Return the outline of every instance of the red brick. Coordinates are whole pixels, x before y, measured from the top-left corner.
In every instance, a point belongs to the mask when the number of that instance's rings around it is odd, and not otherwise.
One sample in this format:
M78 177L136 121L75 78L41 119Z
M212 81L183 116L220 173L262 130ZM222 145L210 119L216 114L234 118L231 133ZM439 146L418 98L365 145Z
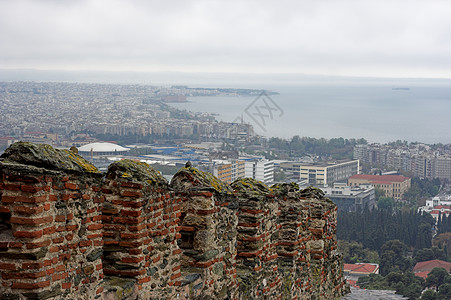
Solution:
M43 230L40 230L36 231L17 231L13 233L14 237L19 238L39 238L43 236Z
M20 272L3 272L2 274L2 278L6 280L11 279L35 279L40 278L46 276L46 272L45 271L41 271L39 272L32 273Z
M98 234L93 234L85 236L88 238L86 239L94 239L103 237L103 233L96 233Z
M138 198L142 197L142 193L141 192L133 191L121 191L120 195L124 197L131 197Z
M44 206L33 207L23 206L15 206L14 208L14 212L21 214L29 215L42 213L44 210Z
M192 232L194 232L196 230L195 227L191 226L179 226L179 231Z
M39 187L26 185L22 185L21 188L22 191L26 192L35 193L39 191L43 190L43 187Z
M133 226L128 226L128 230L131 231L141 231L141 230L146 228L146 224L139 224L141 225Z
M104 188L101 189L101 190L103 194L112 194L113 193L110 189Z
M53 222L53 217L51 216L46 216L48 217L35 218L15 217L11 217L10 221L12 222L10 223L25 225L39 225Z
M5 183L3 187L4 190L17 191L19 191L21 187L19 184L7 184Z
M9 208L9 207L4 206L0 206L0 213L9 213L11 212Z
M15 203L19 202L26 203L39 203L44 202L46 201L46 197L45 195L43 196L33 196L29 197L25 196L3 196L2 198L2 202L5 203Z
M151 277L149 276L142 278L138 280L139 285L140 284L148 282L151 280Z
M60 281L62 278L62 274L54 274L52 277L52 281L54 282L56 281Z
M121 260L121 262L126 263L138 263L142 261L143 259L144 261L144 257L123 257Z
M120 235L122 239L138 239L145 236L147 234L145 233L121 233Z
M88 226L87 225L87 229L90 231L93 231L101 229L104 226L101 224L92 224Z
M50 280L46 280L48 281L36 282L31 283L23 282L19 282L17 281L13 282L12 287L14 289L27 289L31 290L33 289L37 289L50 286Z
M62 272L66 270L66 267L63 265L59 265L54 269L58 272Z
M55 218L55 222L65 222L66 220L66 216L64 215L56 215Z
M134 249L129 249L129 254L132 255L138 255L142 254L142 250L138 248Z
M80 241L79 243L79 247L85 247L90 246L92 245L92 241L91 240L87 240L85 241Z
M132 210L126 210L122 209L121 212L122 215L127 216L131 216L138 217L142 214L142 210L130 211Z
M55 271L55 269L53 268L48 269L46 270L46 274L49 275L53 274Z
M11 263L6 263L0 262L0 269L3 270L16 271L17 269L15 264Z
M119 246L123 247L132 248L136 248L142 245L142 242L136 241L120 241L119 244Z
M60 250L59 246L52 246L54 247L50 247L48 251L51 253L54 253L59 251Z
M79 226L77 224L73 224L71 225L66 225L66 231L74 231L78 230Z
M177 278L181 277L181 273L179 271L178 273L171 275L170 279L173 280Z
M66 181L64 185L66 189L72 190L76 190L78 189L78 185L73 183L67 182Z
M59 198L55 195L50 194L48 198L49 201L57 201L58 199Z
M172 268L173 273L174 272L178 270L180 270L181 266L179 265Z
M121 187L129 187L137 189L142 189L143 187L143 185L141 184L129 182L121 182Z
M61 286L63 289L67 289L71 288L72 283L70 282L65 282L67 283L62 283Z
M32 243L27 243L26 246L27 249L34 249L49 246L51 242L50 240L44 240L44 241Z
M56 231L56 227L54 226L53 226L43 229L43 233L44 235L51 234L55 233Z

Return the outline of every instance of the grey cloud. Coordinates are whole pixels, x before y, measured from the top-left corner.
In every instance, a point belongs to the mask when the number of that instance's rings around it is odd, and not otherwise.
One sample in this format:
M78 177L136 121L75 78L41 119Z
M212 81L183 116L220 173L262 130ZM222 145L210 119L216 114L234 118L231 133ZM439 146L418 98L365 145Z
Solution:
M183 71L288 72L346 75L401 75L416 72L415 76L451 76L450 62L451 44L451 19L447 16L451 8L451 3L446 1L362 1L354 0L332 1L152 1L137 0L127 1L112 0L57 1L5 0L0 2L0 61L2 66L7 68L86 69L102 69L158 71L164 70Z

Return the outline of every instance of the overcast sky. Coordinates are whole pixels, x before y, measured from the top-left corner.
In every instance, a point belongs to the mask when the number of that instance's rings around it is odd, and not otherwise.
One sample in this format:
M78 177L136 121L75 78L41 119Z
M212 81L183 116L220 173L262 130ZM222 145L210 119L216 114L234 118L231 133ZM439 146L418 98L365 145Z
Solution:
M451 78L451 1L419 0L365 1L361 0L307 1L279 1L245 0L210 1L87 0L83 1L67 0L0 0L0 68L22 68L75 70L218 72L269 73L294 73L336 75L401 77L436 77Z

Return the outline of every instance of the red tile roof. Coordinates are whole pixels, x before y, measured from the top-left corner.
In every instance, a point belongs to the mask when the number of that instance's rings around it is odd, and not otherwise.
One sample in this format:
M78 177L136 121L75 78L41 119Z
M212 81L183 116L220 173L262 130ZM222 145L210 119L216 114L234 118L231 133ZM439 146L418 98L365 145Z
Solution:
M413 270L414 273L423 272L428 271L426 272L430 272L433 268L437 267L441 267L446 269L449 273L451 268L451 263L449 262L444 261L440 260L428 260L430 261L419 262L416 264Z
M344 271L346 271L356 273L363 273L367 274L374 273L379 269L379 266L376 264L363 263L360 263L356 264L344 264Z
M429 274L429 271L423 271L419 272L416 272L415 275L416 276L420 277L424 279L426 279L428 274Z
M434 206L434 209L442 209L440 208L446 209L450 209L451 207L451 206L441 205L437 205L439 206Z
M351 286L358 288L360 287L357 285L357 281L348 279L346 279L347 283Z
M349 179L361 179L375 182L385 184L393 182L402 182L409 179L409 178L404 176L398 175L374 175L362 174L358 174L350 177Z

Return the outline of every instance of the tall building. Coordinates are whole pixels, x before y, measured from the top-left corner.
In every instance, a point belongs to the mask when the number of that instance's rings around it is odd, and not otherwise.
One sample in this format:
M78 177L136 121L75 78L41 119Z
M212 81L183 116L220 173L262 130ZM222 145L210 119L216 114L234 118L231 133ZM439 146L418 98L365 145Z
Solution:
M245 162L240 160L234 160L230 161L221 163L215 165L213 169L213 175L215 176L222 181L226 182L227 183L231 183L237 179L240 178L245 177Z
M265 183L265 184L272 183L274 180L274 163L273 161L265 160L251 160L245 162L245 177L249 177Z
M433 178L438 178L441 180L446 180L450 181L451 179L451 157L446 156L442 156L440 157L436 157L434 160L432 170L433 168L433 174L434 174Z
M336 163L330 163L308 164L309 165L304 164L300 166L300 181L306 181L308 185L314 185L319 186L326 185L330 185L336 182L346 182L349 177L359 173L359 160L353 160L349 161L344 161Z
M288 179L294 181L298 182L300 179L300 168L303 163L302 162L298 162L288 161L289 162L284 162L280 163L280 167L285 173Z
M407 177L399 175L376 175L359 174L349 177L348 182L348 186L359 186L363 184L370 184L377 188L381 189L385 192L385 196L392 198L396 200L401 200L403 195L411 186L411 179Z
M371 210L375 207L376 200L375 197L375 189L372 185L368 185L354 186L352 187L345 184L334 184L334 187L327 187L321 188L325 194L325 196L332 200L336 204L339 211L353 211L351 212L362 211L366 207Z

